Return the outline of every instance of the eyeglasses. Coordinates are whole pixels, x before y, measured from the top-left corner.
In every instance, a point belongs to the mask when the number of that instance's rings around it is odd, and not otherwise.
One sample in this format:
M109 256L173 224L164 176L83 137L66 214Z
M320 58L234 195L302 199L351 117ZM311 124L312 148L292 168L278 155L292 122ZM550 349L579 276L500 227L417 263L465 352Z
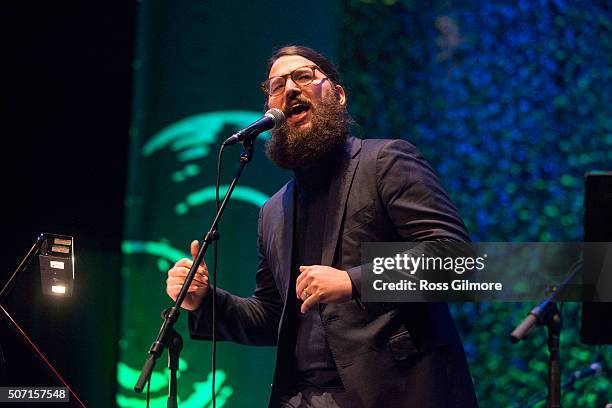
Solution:
M286 83L288 77L290 77L295 84L299 86L306 86L313 82L315 75L315 70L322 72L316 65L311 65L298 68L291 72L281 76L277 76L269 78L260 85L264 93L270 96L275 96L280 94L284 91Z

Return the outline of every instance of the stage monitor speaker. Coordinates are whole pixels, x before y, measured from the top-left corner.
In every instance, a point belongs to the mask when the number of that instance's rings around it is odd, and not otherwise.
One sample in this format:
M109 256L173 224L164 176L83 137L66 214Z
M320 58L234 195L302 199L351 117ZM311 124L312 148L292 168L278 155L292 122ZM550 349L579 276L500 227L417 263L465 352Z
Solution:
M612 242L612 172L598 172L585 174L584 221L584 242ZM595 303L583 302L582 307L581 326L580 335L582 344L612 344L612 303Z

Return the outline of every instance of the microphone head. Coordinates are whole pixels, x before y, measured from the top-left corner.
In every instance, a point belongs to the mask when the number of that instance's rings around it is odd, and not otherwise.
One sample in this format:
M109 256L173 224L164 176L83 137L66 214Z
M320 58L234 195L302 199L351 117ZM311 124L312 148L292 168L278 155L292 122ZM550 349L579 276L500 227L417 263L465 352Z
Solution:
M277 108L270 108L265 114L265 116L269 117L273 120L274 124L273 129L276 129L280 127L286 120L285 113L284 115L283 111Z
M590 369L594 371L594 375L596 375L596 376L602 373L603 369L603 368L602 364L598 362L595 362L590 365Z
M574 381L580 380L580 379L592 376L597 376L601 374L603 370L603 368L602 364L598 362L595 362L590 365L588 369L578 370L573 373Z

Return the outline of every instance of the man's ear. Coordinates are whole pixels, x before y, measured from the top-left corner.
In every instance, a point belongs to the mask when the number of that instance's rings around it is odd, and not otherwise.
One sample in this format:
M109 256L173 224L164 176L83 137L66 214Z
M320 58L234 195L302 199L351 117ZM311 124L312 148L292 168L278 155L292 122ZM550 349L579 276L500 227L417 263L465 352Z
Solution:
M341 105L346 105L346 95L345 91L343 87L339 85L335 85L335 90L336 96Z

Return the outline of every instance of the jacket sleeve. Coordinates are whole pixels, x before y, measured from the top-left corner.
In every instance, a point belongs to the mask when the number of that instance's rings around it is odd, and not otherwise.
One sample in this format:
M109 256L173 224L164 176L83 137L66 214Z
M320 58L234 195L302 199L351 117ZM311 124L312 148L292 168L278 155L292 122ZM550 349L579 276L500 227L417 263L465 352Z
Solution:
M215 307L217 322L217 339L237 342L242 344L268 346L276 345L279 321L282 310L282 301L272 274L268 267L263 244L262 216L264 208L260 210L258 225L258 267L256 275L256 287L252 295L245 298L236 296L218 287ZM191 338L212 341L212 317L213 295L211 288L208 292L199 308L189 314L189 326Z
M376 157L376 180L378 194L388 216L401 240L407 242L444 241L467 242L469 238L467 231L455 208L443 188L434 171L413 145L403 140L392 140L381 146ZM362 265L348 269L348 272L354 286L354 295L361 297L361 273Z

